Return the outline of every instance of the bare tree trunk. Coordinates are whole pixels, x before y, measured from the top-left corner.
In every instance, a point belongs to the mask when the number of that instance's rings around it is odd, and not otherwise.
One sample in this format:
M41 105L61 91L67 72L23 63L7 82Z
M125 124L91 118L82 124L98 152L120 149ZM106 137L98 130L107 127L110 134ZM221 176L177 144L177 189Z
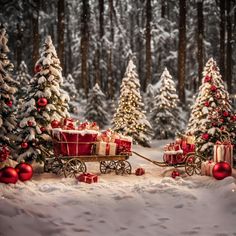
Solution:
M186 52L186 0L179 0L179 10L180 8L179 17L179 36L178 55L178 88L179 98L180 100L184 105L185 101L185 72Z
M203 47L204 29L204 25L203 8L203 1L205 0L200 0L202 1L197 1L197 8L198 24L197 37L198 53L197 51L198 67L198 84L196 80L194 80L194 92L198 91L197 90L197 87L200 86L202 77L203 65Z
M65 65L64 64L64 40L65 22L65 1L63 0L58 0L57 11L58 9L58 16L57 33L57 37L58 41L57 48L58 57L59 57L61 64L61 66L64 70Z
M227 49L226 68L226 76L227 86L229 93L232 93L232 45L231 47L232 39L232 33L231 18L230 14L231 6L231 0L227 0L226 2L227 20Z
M85 92L85 96L88 97L89 82L88 71L88 64L87 66L88 61L88 57L89 37L89 24L88 26L89 20L89 13L90 15L89 8L89 4L88 0L82 0L82 6L81 25L81 43L80 47L81 53L81 73L82 85Z
M166 15L166 11L167 9L166 10L167 6L167 1L165 0L161 0L161 17L164 18L165 18L167 14Z
M18 69L20 64L22 60L22 42L23 34L23 30L21 26L21 23L17 23L17 35L16 39L17 37L16 49L16 53L17 69Z
M225 0L220 0L220 66L221 74L223 78L224 81L225 79Z
M73 62L72 59L72 51L71 47L72 43L71 35L70 20L70 16L69 12L70 8L69 9L69 4L67 1L66 6L66 11L67 11L65 15L66 15L66 40L67 44L66 45L67 49L65 55L65 66L64 71L65 75L69 74L70 73L71 75L72 71Z
M32 22L33 44L33 67L39 58L39 17L40 5L40 1L34 0L35 7L34 8L32 12ZM33 70L34 73L34 68L32 68Z
M152 11L151 0L146 0L146 75L145 79L144 86L143 90L146 91L147 85L152 82L151 75L152 60L151 55L151 27Z

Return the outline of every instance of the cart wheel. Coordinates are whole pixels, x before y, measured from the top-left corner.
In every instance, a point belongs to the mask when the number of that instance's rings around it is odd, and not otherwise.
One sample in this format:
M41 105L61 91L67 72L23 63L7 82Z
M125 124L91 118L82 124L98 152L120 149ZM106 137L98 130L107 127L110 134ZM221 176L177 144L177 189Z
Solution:
M116 163L113 161L101 161L100 164L100 171L102 174L106 174L111 172L112 171L116 169Z
M84 173L86 172L86 165L78 159L77 158L73 158L73 159L68 160L65 165L64 169L64 173L65 177L71 177L69 178L76 177L76 174L81 173L79 172Z
M195 173L196 174L200 175L201 173L201 161L202 163L201 157L196 154L190 154L186 159L185 166L185 170L188 175L191 176Z
M116 166L116 174L118 175L131 174L131 166L129 162L127 161L117 161Z
M63 176L64 173L63 168L63 163L61 159L57 158L55 158L51 164L51 169L52 173L57 174L55 175Z

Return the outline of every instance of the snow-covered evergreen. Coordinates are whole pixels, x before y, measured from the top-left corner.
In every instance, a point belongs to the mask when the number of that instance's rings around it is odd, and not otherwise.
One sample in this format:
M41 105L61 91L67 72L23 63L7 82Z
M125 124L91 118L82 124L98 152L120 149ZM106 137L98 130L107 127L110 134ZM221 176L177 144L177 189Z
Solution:
M178 96L176 92L175 83L166 67L161 76L160 82L160 87L154 99L153 104L153 108L151 112L151 120L154 131L154 138L159 139L164 139L171 138L175 137L176 132L180 129L180 120L178 112L179 112L177 105L178 101Z
M94 84L96 85L89 91L88 98L87 106L85 112L85 118L89 121L94 121L102 128L109 123L108 117L109 117L108 113L106 111L106 98L104 94L101 90L98 84Z
M213 146L217 141L221 141L225 139L231 140L231 142L235 142L235 123L236 117L233 112L229 95L224 86L224 83L221 77L219 70L215 61L211 57L206 64L203 73L202 85L200 86L198 96L195 103L192 107L192 111L186 133L195 136L196 141L197 151L201 153L207 157L211 157L213 152Z
M134 141L135 141L144 146L150 146L150 140L152 133L152 128L149 122L146 117L144 109L144 105L142 101L142 98L140 94L140 84L136 70L136 66L134 64L131 58L127 67L124 77L122 81L119 101L117 110L114 116L112 121L114 130L122 133L125 135L129 135L133 137Z
M15 111L15 101L14 96L16 91L17 91L16 87L16 83L12 77L11 73L13 69L13 65L9 60L7 55L10 51L7 45L8 40L5 28L0 25L0 145L8 145L12 143L13 131L16 127L16 119L14 111Z
M68 105L67 103L69 99L67 95L61 92L60 87L63 81L60 64L55 48L52 43L50 35L46 39L41 57L37 62L35 67L36 73L30 82L28 93L20 109L20 116L17 141L19 145L19 160L25 159L26 161L34 159L38 161L44 160L40 147L41 144L46 148L51 148L50 139L51 122L54 120L59 120L63 117L68 117Z

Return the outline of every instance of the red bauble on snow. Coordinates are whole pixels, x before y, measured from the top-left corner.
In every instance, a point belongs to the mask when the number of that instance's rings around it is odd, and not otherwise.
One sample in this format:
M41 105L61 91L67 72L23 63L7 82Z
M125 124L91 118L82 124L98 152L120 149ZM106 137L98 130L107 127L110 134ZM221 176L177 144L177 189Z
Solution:
M135 175L140 176L145 174L145 170L143 168L139 168L135 170Z
M41 107L43 107L47 105L48 104L48 100L46 98L42 97L43 98L39 98L37 102L37 105Z
M40 126L40 131L43 132L47 131L46 130L46 128L42 126L41 128Z
M207 75L208 76L205 76L204 82L206 83L211 81L213 79L211 77Z
M5 102L8 107L12 107L13 103L13 101L12 100L8 100Z
M207 101L203 104L207 107L211 106L210 105L209 101Z
M232 170L230 164L227 162L222 161L217 163L216 163L214 167L213 168L212 172L215 179L220 180L224 179L226 177L231 176L232 172Z
M18 174L19 180L24 181L30 180L32 178L33 174L33 170L31 165L26 163L22 163L18 164L15 168L15 169Z
M180 174L177 170L176 170L174 170L171 175L173 177L171 178L175 178L181 175Z
M228 111L224 111L223 114L224 117L228 117L229 116L229 112Z
M40 64L37 64L34 68L35 73L36 73L40 72L42 68Z
M54 128L58 128L60 126L60 122L57 120L53 120L51 123L51 127Z
M33 126L34 124L34 122L29 120L27 123L28 126Z
M0 181L1 183L5 183L7 184L11 183L15 184L16 183L18 179L18 175L16 171L13 167L4 167L4 168L0 170Z
M205 134L202 134L201 138L207 141L209 138L209 134L207 133L203 133Z
M27 146L29 146L27 142L22 142L21 145L22 148L25 149L29 147Z
M218 88L214 85L213 84L210 88L212 92L215 92L217 89Z

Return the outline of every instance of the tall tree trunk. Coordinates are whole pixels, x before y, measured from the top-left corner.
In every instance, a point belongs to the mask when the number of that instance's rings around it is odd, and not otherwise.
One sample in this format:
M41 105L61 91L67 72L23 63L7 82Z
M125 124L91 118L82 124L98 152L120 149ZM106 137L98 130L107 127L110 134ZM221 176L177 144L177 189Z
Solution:
M180 102L181 101L184 105L185 101L185 72L186 52L186 0L179 0L179 37L178 56L178 90Z
M161 0L161 17L164 18L166 17L166 12L167 8L166 10L167 6L167 1L165 0Z
M146 0L146 74L145 79L144 86L143 90L146 91L147 85L152 82L151 75L151 68L152 64L151 51L151 27L152 11L151 0Z
M195 79L194 82L194 92L198 91L197 90L197 87L200 86L202 77L203 65L203 45L204 29L204 25L203 8L203 1L205 0L200 0L202 1L197 1L197 15L198 23L197 38L198 52L197 50L198 67L198 83L195 82L197 82Z
M221 74L223 78L224 81L225 79L225 0L220 0L220 68ZM228 1L230 0L226 0Z
M186 0L179 0L179 10L180 8L179 15L179 35L178 54L178 88L179 98L180 100L184 105L185 101L185 72L186 52Z
M114 33L113 15L114 9L113 0L109 0L109 9L110 27L110 45L111 45L109 50L108 59L108 97L111 99L113 99L114 95L114 91L113 70L112 61L113 63L113 51Z
M64 71L65 75L73 73L72 72L72 68L73 64L72 59L72 51L71 47L72 43L71 35L70 20L70 9L68 1L66 4L66 36L66 48L68 49L64 51L66 51L65 56L65 61L64 65L65 65Z
M227 0L226 2L227 20L227 50L226 67L226 76L227 86L229 93L232 93L232 45L231 47L232 39L232 33L231 18L230 14L231 6L231 0Z
M23 30L21 26L21 23L17 23L17 35L16 39L17 37L16 49L16 53L17 69L18 69L20 64L22 60L22 42L23 34Z
M64 40L65 22L65 1L63 0L58 0L57 8L58 12L58 16L57 33L57 37L58 41L57 48L58 57L59 57L61 64L61 66L64 70L65 65L64 64Z
M35 64L39 58L39 17L40 5L40 1L34 0L34 8L32 12L32 24L33 42L33 73L34 71L34 66Z
M82 84L85 94L86 97L88 97L89 82L88 71L88 64L87 66L88 61L88 57L89 37L89 13L90 15L89 6L89 1L87 0L82 0L82 6L81 25L81 42L80 46L81 54L81 74Z

